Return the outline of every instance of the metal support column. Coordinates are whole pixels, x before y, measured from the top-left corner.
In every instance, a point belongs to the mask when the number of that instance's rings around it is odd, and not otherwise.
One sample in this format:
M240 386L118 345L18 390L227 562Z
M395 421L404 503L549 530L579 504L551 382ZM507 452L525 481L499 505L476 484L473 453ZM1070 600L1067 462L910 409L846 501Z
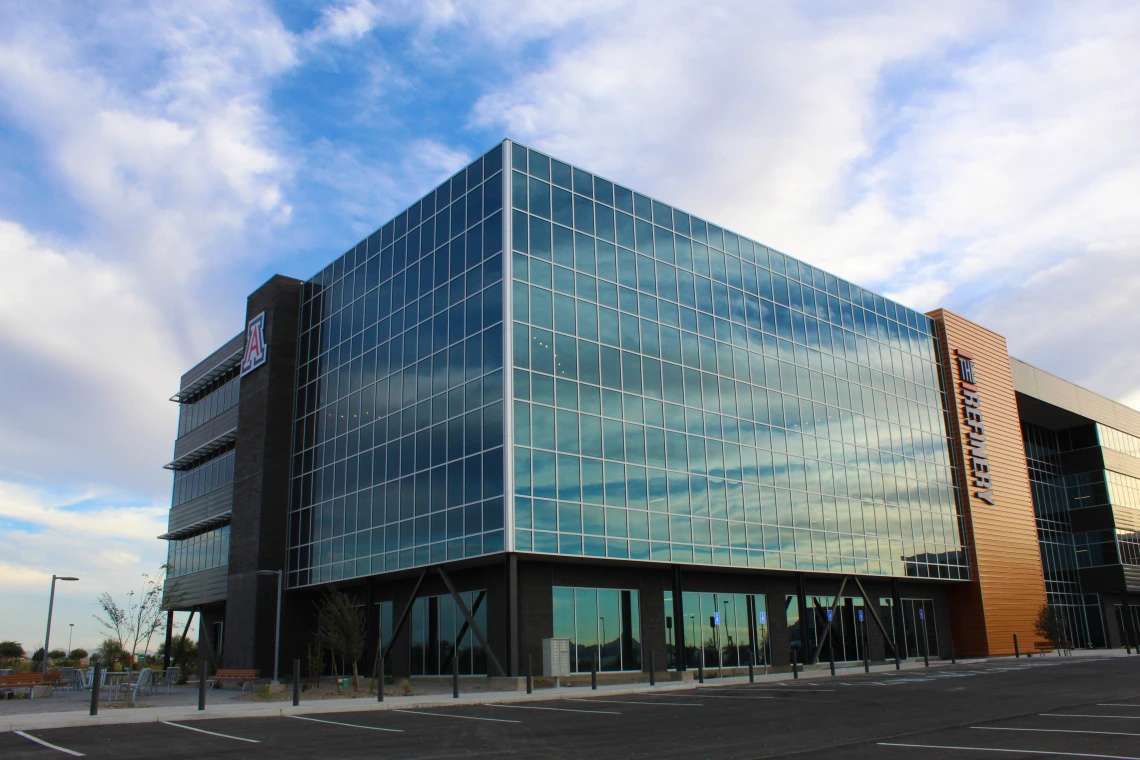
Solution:
M171 653L173 641L173 623L174 609L168 611L167 616L163 662L163 667L164 671L170 668L171 658Z
M806 576L802 573L797 573L797 596L800 619L800 631L801 643L800 650L805 653L805 658L804 665L811 664L806 658L807 646L808 646L807 607Z
M674 643L676 665L678 672L687 671L686 654L686 646L684 630L684 622L682 580L682 570L680 566L674 565L673 570L672 608Z
M520 615L519 594L518 559L516 554L511 553L507 555L506 564L507 607L508 611L507 631L508 647L507 645L509 674L513 676L518 676L520 665Z

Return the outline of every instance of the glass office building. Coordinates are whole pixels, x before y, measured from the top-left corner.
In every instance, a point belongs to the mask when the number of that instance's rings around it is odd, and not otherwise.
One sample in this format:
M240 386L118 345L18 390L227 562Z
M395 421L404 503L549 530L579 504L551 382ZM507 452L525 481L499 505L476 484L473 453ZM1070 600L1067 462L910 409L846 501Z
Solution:
M294 439L289 585L315 584L508 550L706 565L967 578L930 319L741 236L515 143L506 154L497 146L304 284Z
M1090 611L1115 603L1121 627L1138 617L1127 584L1140 594L1138 520L1140 469L1117 463L1140 452L1140 421L1096 419L1104 463L1079 463L1059 447L1058 430L1077 423L1047 415L1018 420L1023 397L1037 397L1001 337L941 309L924 315L732 231L517 143L503 141L305 281L276 275L248 297L246 329L185 374L173 400L182 405L169 532L173 577L168 601L201 614L211 650L229 667L272 667L276 571L284 574L282 651L305 651L315 599L329 587L352 593L366 616L369 663L382 646L389 674L423 676L447 672L457 651L462 673L520 674L527 655L539 663L542 638L569 638L573 672L642 670L651 662L684 671L700 659L722 672L754 662L783 668L793 655L811 661L829 636L839 659L939 652L957 640L960 654L1002 652L1010 632L1029 638L1038 602L1064 604L1075 628L1091 631ZM1117 520L1073 518L1071 503L1115 508ZM1091 591L1111 558L1126 578L1107 592ZM980 447L979 391L987 395L986 429L995 458ZM979 472L994 483L992 507L975 503ZM978 352L968 378L957 363Z

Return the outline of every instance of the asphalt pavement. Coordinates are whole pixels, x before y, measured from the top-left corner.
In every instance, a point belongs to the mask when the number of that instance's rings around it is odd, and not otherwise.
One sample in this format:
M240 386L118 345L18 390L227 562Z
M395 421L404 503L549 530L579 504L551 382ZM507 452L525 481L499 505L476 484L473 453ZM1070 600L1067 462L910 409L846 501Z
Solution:
M1140 760L1140 658L1042 658L981 661L937 668L760 683L706 684L702 687L598 695L585 688L559 699L375 711L329 712L268 717L189 720L20 731L0 734L0 758L19 760L70 756L199 760L204 757L469 758L714 758L718 760L805 755L814 758L1044 758L1077 757Z

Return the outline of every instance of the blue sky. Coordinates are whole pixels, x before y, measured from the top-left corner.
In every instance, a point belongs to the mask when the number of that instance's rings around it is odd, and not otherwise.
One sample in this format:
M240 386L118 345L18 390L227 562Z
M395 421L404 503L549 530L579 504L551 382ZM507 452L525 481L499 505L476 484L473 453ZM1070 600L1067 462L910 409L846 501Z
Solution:
M37 643L50 573L78 573L84 580L61 591L57 626L76 622L76 642L94 643L93 600L103 590L123 594L164 559L161 534L170 492L169 459L177 415L169 398L182 372L240 329L245 295L275 272L305 278L495 141L510 136L748 235L924 311L943 305L1006 335L1013 354L1115 399L1140 407L1140 339L1133 306L1140 293L1140 56L1140 10L1133 3L821 3L647 0L572 3L436 0L425 2L58 2L0 3L0 395L0 527L12 549L0 558L0 637Z

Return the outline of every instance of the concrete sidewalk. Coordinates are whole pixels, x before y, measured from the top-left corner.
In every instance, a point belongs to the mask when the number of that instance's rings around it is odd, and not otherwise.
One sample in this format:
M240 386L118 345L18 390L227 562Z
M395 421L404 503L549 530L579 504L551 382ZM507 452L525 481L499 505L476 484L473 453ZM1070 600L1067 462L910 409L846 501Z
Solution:
M219 704L217 691L208 692L206 711L197 710L196 693L194 703L152 707L126 708L101 708L99 716L90 716L87 710L34 713L0 716L0 732L118 724L279 716L301 714L305 715L398 709L402 710L496 703L512 703L652 692L669 692L747 684L747 676L707 678L703 685L694 681L660 681L654 687L645 682L629 684L599 685L596 691L582 686L540 689L528 696L524 691L488 691L463 694L457 699L448 694L401 696L385 695L384 702L378 703L375 697L332 699L305 701L295 708L290 702L237 702L230 698ZM996 664L1059 664L1126 655L1112 650L1101 650L1071 657L1000 658L959 660L959 666L986 666ZM818 682L831 680L828 667L817 665L800 674L800 681ZM756 684L794 681L791 673L764 674L756 672ZM907 660L900 669L912 676L927 670L921 660ZM864 675L861 666L837 668L837 677ZM871 673L892 674L896 672L894 663L872 665ZM952 665L947 661L931 661L929 669L939 669Z

